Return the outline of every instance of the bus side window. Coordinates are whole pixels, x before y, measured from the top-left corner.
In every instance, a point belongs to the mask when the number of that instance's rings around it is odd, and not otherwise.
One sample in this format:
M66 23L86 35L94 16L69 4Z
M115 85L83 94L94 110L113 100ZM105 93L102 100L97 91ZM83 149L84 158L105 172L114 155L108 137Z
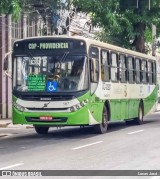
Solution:
M112 52L111 55L111 80L115 82L119 81L118 80L118 55L117 54Z
M142 83L147 83L147 61L146 60L142 60L141 67L142 73L141 71L142 75Z
M140 78L142 78L140 76L141 72L140 74L141 69L140 66L141 68L140 63L140 59L137 58L135 61L136 73L136 83L140 84L139 83L141 82Z
M128 77L129 83L134 83L135 79L134 68L134 58L130 56L128 58L128 70L129 74Z
M149 60L148 63L148 80L149 84L153 84L153 67L151 62Z
M122 83L126 82L127 80L127 69L126 60L126 56L121 54L120 53L119 60L119 78Z
M89 52L90 60L89 59L90 67L90 79L92 83L98 83L99 75L99 52L98 48L94 47L91 47Z
M156 77L157 72L156 69L156 63L154 62L152 62L153 72L153 82L155 85L157 80Z
M91 58L93 59L90 59L90 68L91 74L90 72L91 82L96 82L97 84L98 80L99 72L99 67L98 60L95 59L95 58Z
M106 81L104 82L110 81L110 72L109 57L109 52L105 50L102 50L101 53L101 77L102 81Z

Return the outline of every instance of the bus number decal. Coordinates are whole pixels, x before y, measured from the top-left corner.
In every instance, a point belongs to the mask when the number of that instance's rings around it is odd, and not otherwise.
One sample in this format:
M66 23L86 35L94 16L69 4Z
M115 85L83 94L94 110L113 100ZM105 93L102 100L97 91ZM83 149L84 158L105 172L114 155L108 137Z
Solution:
M103 83L102 85L102 89L105 90L110 90L111 88L111 84L107 84Z
M32 57L34 58L30 59L30 65L40 66L42 63L43 65L42 66L46 66L47 64L47 57Z

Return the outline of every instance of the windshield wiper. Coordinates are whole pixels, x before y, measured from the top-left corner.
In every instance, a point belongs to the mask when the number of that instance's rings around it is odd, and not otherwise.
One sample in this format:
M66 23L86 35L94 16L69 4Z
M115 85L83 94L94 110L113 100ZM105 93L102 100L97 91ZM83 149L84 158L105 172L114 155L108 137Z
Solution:
M29 56L33 59L36 60L30 51L29 53L28 51Z
M57 64L57 68L59 68L59 66L61 63L62 62L63 62L65 58L66 58L69 53L70 52L65 52L60 60L58 66Z

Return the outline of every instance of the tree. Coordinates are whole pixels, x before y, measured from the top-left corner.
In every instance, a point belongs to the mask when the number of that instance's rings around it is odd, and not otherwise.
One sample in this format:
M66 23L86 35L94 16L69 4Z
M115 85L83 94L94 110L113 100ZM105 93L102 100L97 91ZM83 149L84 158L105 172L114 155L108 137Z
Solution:
M20 3L20 1L18 0L4 0L6 1L1 0L0 3L0 12L1 16L3 14L9 15L7 14L12 14L12 17L16 20L19 18L21 10Z
M43 18L44 26L44 30L43 28L44 33L42 34L47 35L47 33L46 28L51 29L50 32L51 34L55 33L56 34L60 34L59 31L60 28L61 30L61 34L66 34L68 29L67 28L69 24L69 19L65 17L61 17L62 13L60 13L60 11L67 10L69 9L71 2L70 0L4 0L6 1L1 0L0 5L0 14L7 14L5 15L12 14L13 20L17 20L20 18L21 12L24 13L28 13L31 15L30 16L34 17L39 15L40 18ZM63 19L66 18L66 23L65 21L62 25L61 23L61 27L57 27L59 22ZM50 26L50 28L47 27Z
M126 1L122 0L106 0L108 1L102 0L73 0L74 6L80 10L91 14L93 24L98 25L103 28L103 33L100 34L100 37L103 37L103 41L107 41L120 46L125 47L136 50L140 52L145 53L145 42L151 41L152 34L151 28L153 24L160 28L160 0L151 0L153 1L145 0L130 0ZM156 32L159 34L159 31Z

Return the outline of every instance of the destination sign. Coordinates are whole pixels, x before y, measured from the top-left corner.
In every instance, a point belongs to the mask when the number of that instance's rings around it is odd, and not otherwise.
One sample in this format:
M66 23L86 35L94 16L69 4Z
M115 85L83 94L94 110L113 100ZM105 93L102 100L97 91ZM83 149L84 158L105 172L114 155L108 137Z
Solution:
M66 42L62 43L64 42L61 42L57 43L29 43L28 45L28 49L68 49L69 48L69 44Z
M71 51L77 51L77 50L82 52L86 52L86 45L85 41L81 40L70 39L60 38L59 39L55 38L50 38L52 39L46 38L36 38L34 39L26 39L20 40L14 43L14 48L13 50L15 54L22 54L30 52L31 52L33 56L33 54L41 54L47 52L47 54L49 53L53 53L53 51L61 52Z

